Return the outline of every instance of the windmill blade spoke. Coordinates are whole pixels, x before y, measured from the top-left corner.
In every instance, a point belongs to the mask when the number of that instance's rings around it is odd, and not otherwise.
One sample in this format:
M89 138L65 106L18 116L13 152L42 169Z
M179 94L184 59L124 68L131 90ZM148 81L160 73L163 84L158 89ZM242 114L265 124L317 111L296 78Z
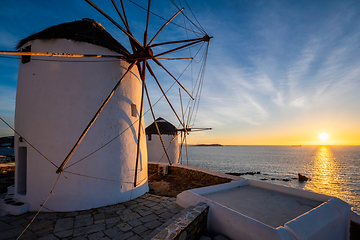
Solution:
M167 54L173 52L177 51L179 50L190 46L193 45L203 42L202 40L199 40L179 47L163 52L156 55L153 57L156 57Z
M140 62L137 62L137 65L139 73L141 79L143 79L142 75L143 73L142 68Z
M62 172L65 166L70 159L76 149L81 142L92 125L95 121L106 105L113 95L115 91L118 87L127 74L130 72L134 65L135 65L136 61L132 63L124 74L120 79L98 110L95 115L91 120L77 141L74 146L69 153L58 169L57 169L56 173L58 173L58 174Z
M147 68L150 74L152 75L161 91L163 94L169 105L177 118L182 126L185 128L185 126L177 114L171 103L168 98L166 94L162 88L160 84L152 70L149 64L147 62Z
M183 107L181 93L180 87L179 89L180 102L181 106L182 114L183 122L185 122L184 115Z
M203 41L207 42L213 37L205 36L201 38L190 39L174 41L159 43L148 46L151 47L155 47L165 45L181 43L190 42L199 41Z
M172 165L171 161L166 148L162 138L161 136L161 132L160 131L154 114L151 103L149 95L147 89L146 85L145 87L145 90L147 97L150 108L152 115L152 116L154 120L155 126L161 142L166 155L170 166L171 165Z
M124 5L123 0L120 0L122 8L123 13L124 15L125 25L126 25L128 30L130 31L128 32L131 32L130 29L127 18L125 9Z
M195 58L156 58L159 60L192 60Z
M129 33L123 28L115 21L103 11L93 3L89 0L84 0L88 3L99 12L111 22L122 31L133 41L138 48L143 49L143 46Z
M188 155L187 141L187 137L186 134L187 136L186 132L184 135L185 143L186 156L187 162L187 166L189 166Z
M123 17L116 4L114 1L115 0L111 0L112 3L117 12L126 28L128 32L128 33L132 35L132 34L129 27L127 23Z
M128 58L127 56L117 55L111 55L91 54L87 54L67 53L62 53L42 52L29 52L9 51L0 51L0 54L3 55L11 55L30 56L39 56L58 57L64 57L81 58L85 57L92 58L111 58L124 59Z
M183 131L180 132L184 132L184 136L186 148L187 164L188 167L188 158L187 147L186 136L188 133L187 128L184 128ZM185 122L185 120L183 108L181 93L180 88L179 89L179 93L181 106L182 112L183 121Z
M165 70L179 85L194 101L194 98L192 96L180 82L165 68L156 58L152 58L153 61L155 62Z
M142 87L141 102L139 116L138 135L137 150L135 166L134 183L134 187L136 187L137 181L137 173L138 165L140 154L140 145L141 129L142 121L141 123L143 108L144 93L145 85L145 68L146 60L144 60L143 64L142 81Z
M188 132L192 131L191 132L199 131L212 130L212 128L194 128L188 127L185 129L178 129L178 131Z
M147 16L146 27L144 35L144 41L143 46L146 47L147 45L148 29L149 24L149 20L150 10L151 0L148 1L148 5Z
M181 165L182 163L182 151L184 140L183 136L183 132L181 132L181 143L179 155L179 159L181 159Z
M212 128L190 128L193 130L212 130Z
M164 27L172 21L178 14L184 10L184 8L181 9L170 19L165 23L155 35L152 39L147 45L151 45L151 44L159 34L164 28Z
M124 24L126 27L129 33L132 35L128 22L125 9L123 2L123 0L120 0L121 4L124 17ZM133 39L129 37L131 47L133 51L133 53L136 52L136 43L132 40Z
M176 134L175 137L169 142L171 143L176 139L177 139L180 134Z
M145 81L145 77L146 71L147 60L144 60L142 63L142 70L141 68L142 72L142 76L141 76L143 81ZM140 63L139 64L140 66Z
M212 128L207 128L199 129L195 129L191 128L191 132L197 132L201 131L212 130Z

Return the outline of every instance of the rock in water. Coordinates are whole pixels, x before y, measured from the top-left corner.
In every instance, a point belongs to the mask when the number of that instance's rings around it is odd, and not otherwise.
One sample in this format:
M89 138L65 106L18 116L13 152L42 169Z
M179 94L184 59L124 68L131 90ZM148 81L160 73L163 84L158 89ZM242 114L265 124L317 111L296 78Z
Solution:
M299 172L298 174L298 178L299 182L302 182L310 180L309 179L309 178L305 176L300 174Z

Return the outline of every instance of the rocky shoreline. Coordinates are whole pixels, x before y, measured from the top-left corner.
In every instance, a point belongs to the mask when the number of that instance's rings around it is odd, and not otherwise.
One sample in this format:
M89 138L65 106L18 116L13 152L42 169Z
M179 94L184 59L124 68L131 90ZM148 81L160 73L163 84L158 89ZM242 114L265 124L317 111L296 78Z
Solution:
M270 180L275 181L273 180L284 181L288 181L297 180L300 182L302 182L310 180L311 179L307 177L299 173L298 172L298 177L286 178L277 178L271 177L273 178L268 178L264 177L259 180L263 180L262 181ZM261 175L259 174L265 175L269 175L266 173L262 173L259 171L257 172L229 172L225 174L227 174L236 176L251 175Z

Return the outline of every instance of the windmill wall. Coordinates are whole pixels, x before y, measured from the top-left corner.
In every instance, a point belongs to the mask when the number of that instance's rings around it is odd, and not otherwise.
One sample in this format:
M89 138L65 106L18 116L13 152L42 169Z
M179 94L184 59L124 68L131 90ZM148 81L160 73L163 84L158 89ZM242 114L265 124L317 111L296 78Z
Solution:
M146 136L147 138L148 158L149 162L162 163L168 163L168 160L162 145L161 142L160 138L158 134L151 134ZM161 136L168 153L171 162L174 163L179 163L179 148L178 139L173 138L177 135L172 135L162 134Z
M57 170L103 102L117 82L125 72L130 64L125 61L112 59L36 57L32 56L30 62L24 63L20 60L16 100L15 121L15 129L40 152L57 166L49 162L27 143L23 141L15 133L15 156L16 160L15 191L14 199L30 203L30 211L37 211L48 196L58 177ZM66 166L65 171L60 177L47 203L44 210L59 211L71 211L87 209L113 204L134 199L148 191L147 174L147 152L144 125L141 125L140 150L140 156L137 175L137 185L134 189L134 181L139 113L141 96L141 81L138 74L137 68L133 68L132 72L124 79L115 93L89 131ZM49 40L31 40L21 47L31 46L31 52L55 52L95 54L116 54L116 52L93 44L63 39L53 39ZM40 61L35 59L47 60Z

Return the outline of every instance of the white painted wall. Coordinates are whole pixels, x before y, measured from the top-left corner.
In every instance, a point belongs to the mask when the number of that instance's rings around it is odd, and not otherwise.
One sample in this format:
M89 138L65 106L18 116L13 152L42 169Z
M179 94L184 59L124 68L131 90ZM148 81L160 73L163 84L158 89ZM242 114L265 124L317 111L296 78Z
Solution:
M259 240L265 239L270 240L296 240L287 230L282 227L276 229L262 223L237 212L201 195L204 188L199 188L201 189L190 190L180 193L177 197L176 203L182 207L186 208L200 202L206 202L210 207L208 215L208 228L210 232L224 235L225 236L230 239L235 239L248 240L246 239ZM229 185L232 186L245 183L247 180L234 182L213 186L216 187L223 186L227 188ZM211 191L212 186L206 188L205 192ZM198 190L202 190L199 193Z
M285 224L285 228L297 239L315 240L322 239L334 240L349 239L350 237L350 220L349 216L350 210L350 206L346 203L339 199L334 197L329 200L329 201L322 204L316 208L308 212Z
M210 208L208 218L208 227L212 232L219 233L231 239L247 239L260 240L264 239L301 240L330 239L334 240L349 239L349 233L350 213L352 213L348 204L342 200L329 196L308 191L285 187L253 180L244 180L234 182L185 191L179 194L175 203L185 208L196 204L202 202L209 204ZM275 192L279 192L310 199L317 201L324 201L324 203L308 212L303 214L288 222L283 226L275 228L269 226L249 217L224 206L219 203L202 196L210 193L219 192L240 187L250 185L267 189Z
M156 163L168 163L168 160L162 145L160 139L159 135L155 134L151 134L151 140L148 139L148 136L146 136L147 140L148 153L148 157L149 161ZM162 134L161 136L168 153L171 162L174 163L179 163L179 149L178 138L174 139L175 136L173 135Z
M26 139L57 166L61 164L102 103L129 66L127 62L113 59L63 58L32 57L30 63L22 64L20 60L16 101L15 120L15 129ZM134 68L131 73L126 77L91 128L68 163L65 170L79 174L91 176L97 179L66 173L62 174L51 196L46 204L46 208L55 211L70 211L88 209L122 202L138 197L148 191L147 176L147 155L144 124L141 125L140 158L138 170L137 187L133 186L135 169L138 123L132 124L138 117L131 117L131 104L135 103L138 111L140 110L141 86L137 68ZM25 142L19 142L19 136L15 135L15 156L17 160L15 187L15 199L30 203L30 211L36 211L48 196L57 179L56 168ZM112 51L102 47L90 44L63 39L46 41L40 40L31 41L25 45L31 45L32 51L101 54L117 54ZM26 174L26 194L19 193L22 184L19 180L24 175L18 166L19 160L19 147L26 147L27 151ZM104 145L104 147L75 165L70 165L96 151ZM34 59L59 60L61 61L38 61ZM116 139L105 146L112 138ZM114 181L106 181L100 179L108 179ZM121 137L115 138L121 133Z

